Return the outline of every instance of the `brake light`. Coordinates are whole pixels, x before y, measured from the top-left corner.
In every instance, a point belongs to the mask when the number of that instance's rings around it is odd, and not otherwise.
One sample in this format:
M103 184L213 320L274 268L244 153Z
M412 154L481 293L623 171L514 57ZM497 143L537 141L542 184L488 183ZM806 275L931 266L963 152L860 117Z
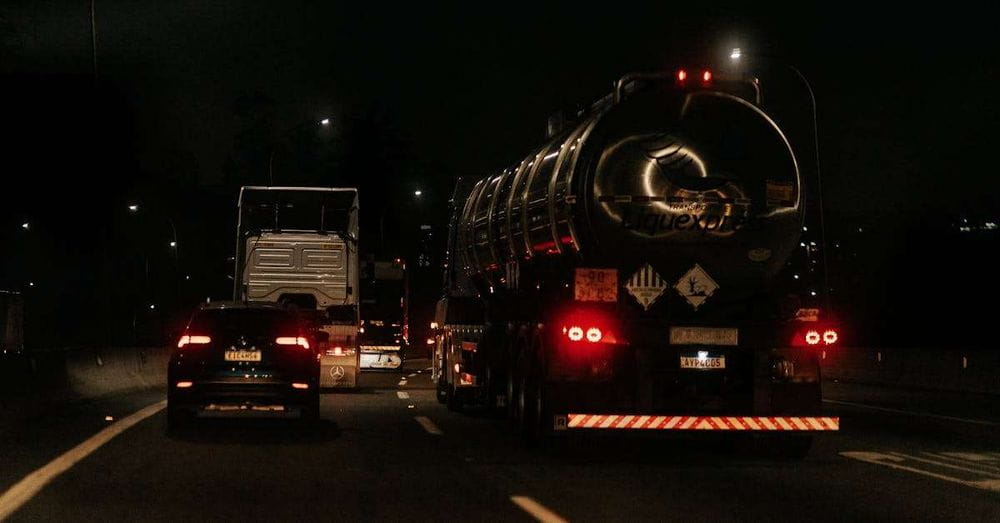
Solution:
M308 340L304 337L279 337L275 339L275 343L279 345L292 346L299 346L305 349L309 349L310 347Z
M686 70L682 69L681 69L677 71L676 77L679 82L684 82L687 78L687 74Z
M829 327L818 326L800 330L795 333L792 342L792 346L809 346L811 347L823 345L828 346L837 344L839 340L839 333L837 327Z
M188 345L202 345L207 344L211 342L211 338L209 336L197 335L182 335L177 344L177 348L182 348Z
M609 321L605 320L602 315L592 312L576 313L564 321L560 331L570 342L579 343L583 342L590 343L608 343L615 344L619 342L612 329Z
M701 78L704 83L708 83L711 82L712 78L712 73L708 70L704 70Z

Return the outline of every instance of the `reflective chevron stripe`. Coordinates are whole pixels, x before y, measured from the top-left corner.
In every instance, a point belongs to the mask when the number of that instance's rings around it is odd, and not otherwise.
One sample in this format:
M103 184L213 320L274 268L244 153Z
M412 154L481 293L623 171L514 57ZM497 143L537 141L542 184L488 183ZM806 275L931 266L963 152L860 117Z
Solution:
M726 430L749 431L835 431L840 429L839 417L765 417L675 416L623 415L589 414L569 414L556 417L556 426L572 429L626 429L649 430ZM562 420L566 425L559 425Z

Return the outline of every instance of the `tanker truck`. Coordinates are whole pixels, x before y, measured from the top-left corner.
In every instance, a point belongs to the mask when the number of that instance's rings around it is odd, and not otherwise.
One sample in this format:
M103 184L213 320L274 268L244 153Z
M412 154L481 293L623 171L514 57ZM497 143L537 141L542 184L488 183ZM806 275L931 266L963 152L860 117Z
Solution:
M681 72L628 75L614 84L614 92L576 114L576 120L560 126L550 121L549 140L509 167L478 179L460 179L453 194L443 296L437 304L433 372L439 400L455 410L478 403L505 413L520 440L531 445L571 433L602 431L717 431L764 434L788 455L805 456L815 432L839 430L839 419L821 416L820 360L839 343L839 325L824 303L821 255L815 173L803 168L792 143L761 102L761 82L752 78L719 78L706 71L697 75Z

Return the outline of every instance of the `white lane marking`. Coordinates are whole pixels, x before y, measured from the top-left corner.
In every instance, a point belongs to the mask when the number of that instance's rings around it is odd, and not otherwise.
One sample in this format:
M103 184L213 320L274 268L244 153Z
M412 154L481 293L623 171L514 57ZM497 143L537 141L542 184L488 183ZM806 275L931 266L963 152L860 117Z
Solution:
M975 462L996 462L1000 461L1000 456L986 453L953 452L940 452L941 456L946 456L953 459L957 459Z
M974 473L995 479L1000 479L1000 475L993 473L953 464L944 461L934 460L897 452L891 452L891 454L900 457L941 467L964 471Z
M404 378L399 381L398 386L405 386L407 383L406 379Z
M1000 422L984 420L963 418L915 411L910 411L870 405L858 403L827 399L823 399L823 403L828 403L862 408L886 412L889 412L914 416L919 416L981 425L990 426L1000 426Z
M423 427L425 431L431 434L436 435L442 435L443 431L434 424L430 419L425 416L416 416L414 419Z
M144 408L108 426L99 432L27 476L11 487L0 496L0 521L5 520L22 506L29 501L48 484L83 459L114 438L138 423L162 410L167 405L165 400Z
M431 371L433 368L431 367L429 367L423 370L427 371Z
M397 391L397 395L399 399L409 399L409 397L410 397L408 393L404 391Z
M412 373L407 376L411 377L414 377L418 374L416 373Z
M871 464L881 465L898 470L901 470L975 488L997 492L1000 492L1000 480L993 480L995 479L971 481L962 479L913 467L899 464L907 459L899 456L874 452L847 451L838 453L842 456Z
M540 522L547 523L567 523L568 521L532 498L527 496L517 495L510 496L512 502Z

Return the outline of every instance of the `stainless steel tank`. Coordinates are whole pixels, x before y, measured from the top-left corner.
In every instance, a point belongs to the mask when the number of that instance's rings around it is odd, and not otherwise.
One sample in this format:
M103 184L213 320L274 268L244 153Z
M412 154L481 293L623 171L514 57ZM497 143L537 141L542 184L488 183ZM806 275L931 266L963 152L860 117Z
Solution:
M679 89L671 85L635 93L596 112L527 155L519 163L478 182L465 201L459 217L457 251L464 270L475 279L496 287L508 283L512 267L527 265L613 267L626 269L648 262L666 275L696 263L708 264L725 279L762 282L777 273L797 243L804 216L802 180L793 150L778 125L754 103L719 89Z

